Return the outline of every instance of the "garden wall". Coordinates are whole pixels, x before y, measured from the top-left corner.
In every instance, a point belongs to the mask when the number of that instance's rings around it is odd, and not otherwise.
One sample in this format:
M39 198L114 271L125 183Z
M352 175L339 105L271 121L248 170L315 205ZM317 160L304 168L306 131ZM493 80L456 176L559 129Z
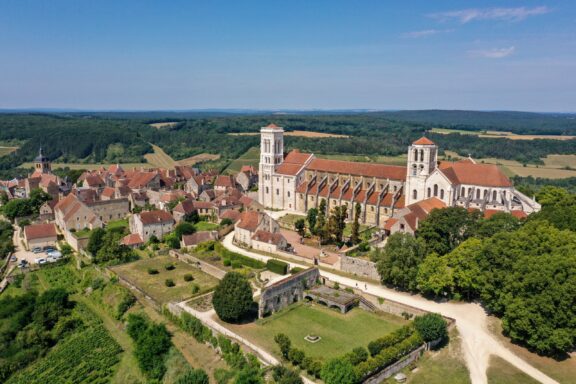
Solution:
M378 281L380 281L380 277L377 270L375 263L371 261L344 255L340 255L340 267L341 271L353 274L357 276L366 278Z

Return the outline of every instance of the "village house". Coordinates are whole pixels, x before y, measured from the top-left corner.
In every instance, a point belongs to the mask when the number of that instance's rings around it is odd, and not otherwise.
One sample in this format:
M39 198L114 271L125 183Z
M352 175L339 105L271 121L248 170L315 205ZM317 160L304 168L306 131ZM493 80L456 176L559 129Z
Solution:
M245 165L241 167L240 171L235 178L235 182L241 187L242 191L246 192L250 190L253 186L257 185L258 181L258 176L257 172L253 166L249 165Z
M274 245L274 250L286 249L287 242L280 233L280 228L277 222L265 213L253 211L246 211L241 213L239 220L235 223L234 241L239 244L246 247L250 247L267 251ZM267 244L265 249L262 248L263 244Z
M218 240L218 231L201 231L193 234L187 235L182 235L181 246L183 248L195 248L199 244L208 241L214 240Z
M139 248L140 246L144 245L144 242L141 237L138 233L131 233L121 239L120 244L121 244L133 249Z
M160 240L166 235L173 231L175 222L172 216L168 212L161 210L155 210L151 211L147 211L132 215L129 220L129 224L131 233L140 235L141 239L146 243L153 235Z
M52 223L45 223L43 224L35 224L29 225L24 227L24 238L27 248L30 250L37 248L55 247L57 243L57 235L56 226Z
M230 189L236 187L236 184L233 176L225 175L218 175L214 183L214 190L217 192L225 192Z
M97 228L101 228L103 224L94 211L85 204L79 200L77 196L71 193L57 203L54 208L54 212L56 224L63 230L70 231L79 231L85 228L92 229Z

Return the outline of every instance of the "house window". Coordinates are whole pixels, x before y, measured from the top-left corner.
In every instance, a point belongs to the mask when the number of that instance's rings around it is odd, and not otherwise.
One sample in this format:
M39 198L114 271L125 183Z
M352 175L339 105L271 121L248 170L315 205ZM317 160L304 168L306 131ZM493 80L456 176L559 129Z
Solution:
M424 150L420 150L420 161L424 161Z
M416 148L414 151L414 161L418 161L418 151Z
M412 169L412 175L415 176L417 175L417 168L416 164L413 164Z
M415 199L417 199L417 190L413 190L412 198Z
M443 199L444 199L444 189L441 189L440 194L440 198Z
M394 186L393 191L396 192L397 190L397 186Z
M372 206L370 207L372 212L374 212L374 206Z
M476 194L476 199L479 199L480 197L480 191L481 190L477 189Z

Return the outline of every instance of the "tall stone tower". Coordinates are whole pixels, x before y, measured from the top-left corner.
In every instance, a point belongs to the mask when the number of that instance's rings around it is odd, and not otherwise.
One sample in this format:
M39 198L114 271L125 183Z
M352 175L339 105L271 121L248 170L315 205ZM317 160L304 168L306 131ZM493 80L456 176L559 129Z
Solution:
M270 124L260 129L261 137L261 147L259 169L259 202L266 207L273 207L273 196L272 194L274 190L273 186L274 182L273 177L275 167L283 162L284 152L283 135L284 131L282 127L279 127L274 124Z
M35 173L48 174L52 173L51 172L51 165L50 161L47 157L43 155L42 148L40 147L38 156L36 157L34 161L35 165Z
M406 198L406 205L414 203L427 198L425 194L426 186L426 180L436 168L437 162L437 146L429 138L423 137L413 142L408 150L407 173L405 194Z

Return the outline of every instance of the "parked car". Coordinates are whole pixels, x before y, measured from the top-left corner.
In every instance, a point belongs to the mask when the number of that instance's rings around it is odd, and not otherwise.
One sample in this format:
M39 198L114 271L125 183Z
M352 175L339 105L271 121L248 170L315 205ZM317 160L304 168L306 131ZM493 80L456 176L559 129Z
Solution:
M52 247L45 247L44 250L47 253L53 252L55 249Z
M35 263L39 264L43 264L46 263L46 259L44 258L36 258L35 261Z
M40 247L36 247L32 249L33 254L34 253L38 253L42 252L42 249Z
M17 257L13 255L10 257L10 261L15 262L13 261L17 261Z
M49 255L46 259L46 260L48 263L52 263L58 261L58 259L54 257L50 256Z
M59 251L55 250L51 252L49 252L47 253L49 257L55 258L56 259L60 259L62 257L62 253Z

